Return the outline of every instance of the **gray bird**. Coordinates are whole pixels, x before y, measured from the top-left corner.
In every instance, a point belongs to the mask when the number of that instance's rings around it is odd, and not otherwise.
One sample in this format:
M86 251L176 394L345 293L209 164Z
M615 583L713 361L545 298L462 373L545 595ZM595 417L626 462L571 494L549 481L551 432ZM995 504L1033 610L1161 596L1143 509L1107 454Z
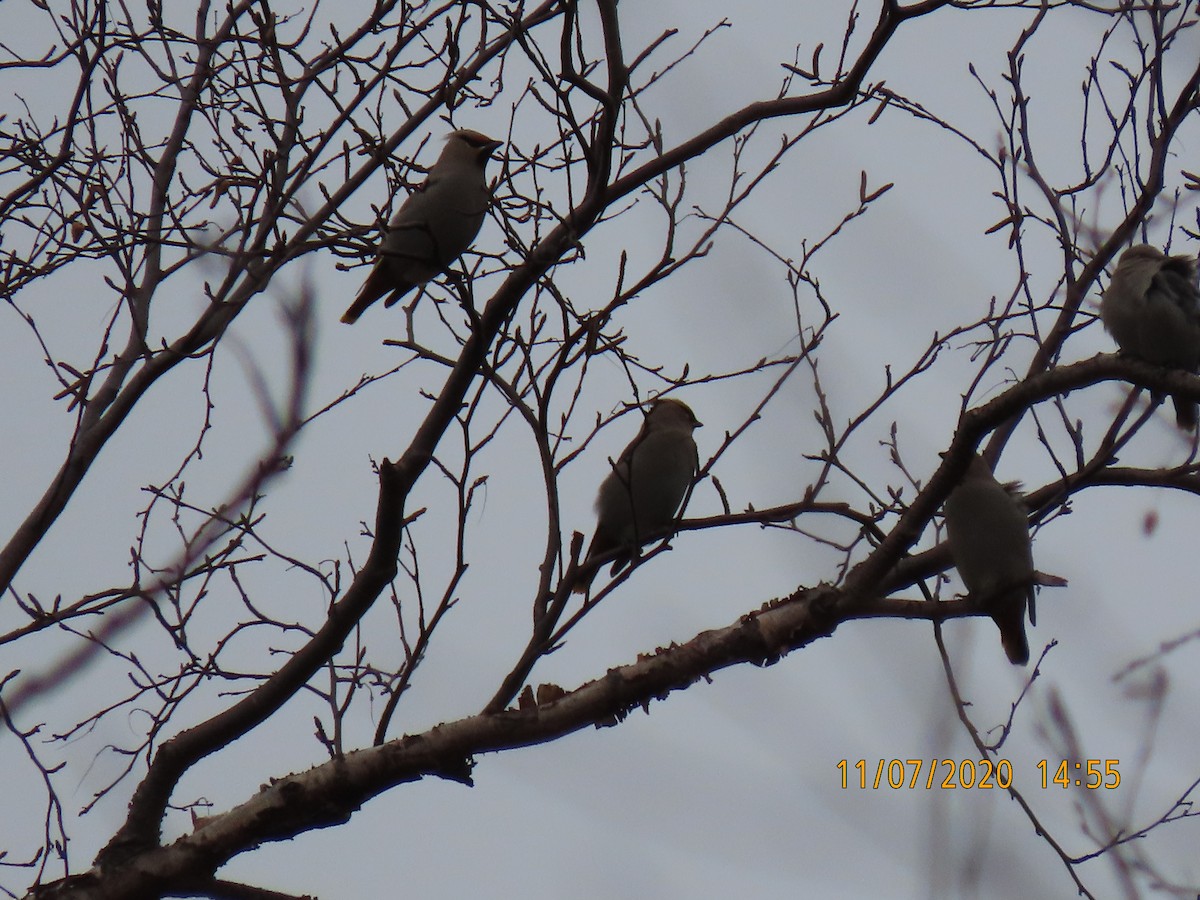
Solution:
M340 320L345 323L354 323L364 311L379 299L386 296L385 307L390 307L414 288L447 271L451 265L472 243L480 230L491 199L485 172L486 163L502 144L476 131L461 129L449 134L441 155L430 170L426 181L407 198L388 226L372 270L353 303Z
M976 454L960 483L944 502L944 514L950 548L955 565L969 593L993 619L1000 631L1002 644L1009 661L1022 666L1030 659L1024 623L1027 603L1030 623L1036 624L1034 585L1035 574L1026 509L1013 492L1017 485L1002 486L994 477L986 461Z
M610 570L613 575L632 561L647 538L672 525L698 470L698 451L692 432L701 425L688 405L673 399L657 399L651 406L636 437L624 450L600 486L595 506L598 517L595 533L573 589L581 593L588 590L601 565L595 561L620 549Z
M1121 256L1101 301L1100 312L1106 328L1123 352L1147 362L1196 373L1200 368L1200 303L1195 260L1187 256L1167 256L1153 246L1142 244L1127 249ZM1172 396L1179 428L1196 430L1200 407L1185 396Z

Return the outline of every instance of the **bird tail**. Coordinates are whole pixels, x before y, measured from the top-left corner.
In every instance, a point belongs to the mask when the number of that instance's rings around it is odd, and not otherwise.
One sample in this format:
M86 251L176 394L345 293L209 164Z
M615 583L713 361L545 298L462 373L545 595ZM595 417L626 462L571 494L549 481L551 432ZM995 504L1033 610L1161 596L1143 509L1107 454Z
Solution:
M606 564L612 553L620 548L622 552L613 559L609 574L614 575L631 563L635 552L616 543L609 537L597 532L590 544L587 552L577 571L572 589L573 593L586 593L590 591L591 584L602 566Z
M340 322L347 324L353 324L362 314L371 305L378 299L378 295L371 296L366 292L364 288L354 302L341 317Z
M1174 404L1177 423L1180 428L1189 431L1195 431L1200 417L1200 405L1182 396L1176 395L1172 397Z
M385 301L385 307L389 307L414 288L414 284L394 278L390 272L381 265L377 264L360 290L354 302L341 318L342 323L353 324L367 308L386 295L390 295Z
M573 593L585 594L590 592L591 585L598 571L599 567L594 564L584 562L577 572L574 584L571 589Z
M1011 616L993 617L1000 632L1002 646L1010 662L1016 665L1026 665L1030 657L1030 652L1024 626L1024 609L1022 603L1022 608L1018 609L1015 617Z

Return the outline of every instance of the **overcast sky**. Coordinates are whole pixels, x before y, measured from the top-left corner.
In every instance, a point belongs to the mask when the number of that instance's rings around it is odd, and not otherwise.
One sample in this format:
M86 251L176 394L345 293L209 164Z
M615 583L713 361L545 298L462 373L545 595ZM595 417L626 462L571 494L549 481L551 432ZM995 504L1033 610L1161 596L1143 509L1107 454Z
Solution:
M731 668L611 727L477 760L474 788L432 779L394 789L366 805L349 823L237 857L221 874L265 887L333 899L376 896L465 897L1075 897L1065 866L1004 790L842 789L838 761L978 758L956 717L928 622L856 621L772 666ZM1141 828L1166 812L1196 777L1200 655L1195 640L1118 680L1125 667L1199 627L1196 501L1162 492L1093 488L1035 536L1037 568L1069 579L1069 587L1040 591L1032 654L1055 642L1001 752L1026 799L1069 855L1095 849L1081 831L1081 792L1041 788L1037 761L1063 758L1048 722L1055 697L1068 709L1085 757L1119 761L1125 784L1099 798L1114 820ZM983 233L1004 216L993 171L965 142L893 108L869 126L864 110L805 139L736 218L776 250L799 259L802 241L823 237L857 201L860 178L896 186L817 257L814 274L838 316L819 352L823 385L837 419L853 417L884 385L884 367L907 371L934 335L983 316L992 297L1011 292L1016 269L1004 235ZM608 599L532 677L572 688L657 647L726 625L770 599L838 576L837 554L796 533L747 527L688 533ZM485 458L490 478L472 515L474 556L452 613L391 727L395 737L479 711L523 648L543 544L540 477L528 435L513 427ZM306 283L315 287L318 330L310 409L404 358L382 339L400 336L402 315L374 307L353 329L337 322L367 270L340 271L328 252L287 269L236 323L213 371L213 430L187 481L198 506L216 503L265 448L265 429L248 380L256 368L279 388L285 349L277 305ZM366 555L378 483L370 462L402 453L441 378L432 366L379 382L305 431L265 506L264 533L280 551L311 562ZM125 582L147 484L163 484L194 443L204 413L199 362L150 393L16 581L21 594L72 597ZM628 48L674 26L680 48L724 16L732 23L649 95L671 147L753 98L772 97L794 55L805 61L822 41L829 61L840 44L848 2L745 8L705 1L621 5ZM720 371L795 350L795 305L782 267L728 229L708 257L646 293L621 316L631 349L668 366ZM987 149L1001 137L996 112L966 67L1001 92L1007 52L1033 13L948 11L902 28L869 76L952 121ZM60 464L73 421L22 319L5 305L0 335L0 455L10 476L0 484L0 533L14 530ZM715 470L735 509L800 500L820 448L811 379L795 377ZM1078 177L1079 85L1106 19L1082 11L1058 10L1027 49L1026 79L1043 170L1065 182ZM902 483L883 446L893 420L913 476L927 479L952 436L973 363L960 341L931 375L890 403L844 452L882 485ZM302 695L266 726L192 769L174 799L205 798L217 813L241 802L271 778L325 761L311 728L320 704ZM19 302L37 313L57 359L87 361L117 296L83 268L31 286ZM1002 726L1032 672L1007 663L990 620L953 620L944 632L976 724ZM657 253L653 216L636 211L589 234L585 260L555 275L581 309L610 297L618 253ZM146 722L133 710L76 737L64 754L77 763L58 783L70 820L125 762L104 747L129 744ZM18 742L0 737L0 848L21 859L37 844L45 796ZM565 528L590 532L595 488L638 424L625 416L562 475ZM703 463L764 393L766 380L697 385L679 394L706 425L696 434ZM53 713L30 710L20 725L56 731L128 692L124 663L104 658L55 698ZM275 566L246 576L265 609L318 624L326 600L303 575ZM1188 820L1157 830L1145 853L1186 894L1200 891L1199 829ZM71 826L73 863L81 869L123 820L132 779ZM1000 463L997 477L1039 487L1055 476L1028 417ZM1124 454L1122 463L1153 466L1182 462L1191 448L1163 412ZM1053 234L1033 232L1027 265L1035 298L1048 297L1062 268ZM1107 382L1072 397L1072 412L1107 422L1127 391ZM370 614L366 639L381 660L401 661L393 617L383 602ZM689 166L698 204L720 200L728 153ZM616 366L589 386L590 417L632 399ZM40 666L62 642L52 637L2 649L0 670ZM455 123L503 137L512 100L457 113ZM1122 216L1119 196L1093 194L1084 218L1105 234ZM25 36L44 13L13 0L0 7L2 31ZM1069 342L1070 362L1114 349L1097 321ZM232 703L213 686L172 721L180 729ZM767 123L747 155L762 161L802 120ZM1103 858L1078 870L1097 897L1122 896ZM141 655L170 657L162 632L148 622L130 641ZM697 486L688 515L719 514L718 492L709 481ZM345 212L368 222L383 177L362 188ZM448 488L430 472L413 500L436 511ZM0 85L4 109L38 89L27 74ZM376 719L361 709L347 743L368 746ZM184 316L204 306L196 281L172 300ZM501 251L502 230L489 219L477 244ZM186 812L169 814L168 839L192 829ZM1178 171L1200 139L1194 128L1180 138ZM1023 372L1035 348L1015 344L1010 368ZM998 376L980 385L973 406L1003 390ZM1149 698L1166 679L1165 707L1152 719ZM176 545L167 531L150 546L168 560ZM10 870L0 883L18 895L27 877ZM875 4L867 4L855 47L874 24ZM7 597L0 610L5 632L18 620ZM1169 230L1162 214L1150 238L1164 244ZM267 651L243 636L248 661ZM451 563L427 550L432 572ZM1175 252L1198 250L1176 233ZM1130 42L1118 27L1110 53ZM436 518L419 535L437 541ZM1178 47L1182 71L1196 61Z

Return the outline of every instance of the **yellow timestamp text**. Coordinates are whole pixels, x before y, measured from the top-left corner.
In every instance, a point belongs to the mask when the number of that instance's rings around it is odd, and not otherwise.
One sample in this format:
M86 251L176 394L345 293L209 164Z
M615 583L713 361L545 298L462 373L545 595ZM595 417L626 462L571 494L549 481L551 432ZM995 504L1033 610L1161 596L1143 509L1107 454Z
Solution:
M1103 789L1111 790L1120 786L1119 760L1109 759L1105 760L1093 759L1069 761L1064 759L1059 761L1041 760L1036 764L1040 774L1042 789L1057 785L1064 789L1072 785L1086 788L1090 790Z
M837 762L841 788L880 789L1008 789L1013 783L1013 766L1008 759L911 759L843 760ZM1056 786L1066 789L1072 785L1089 789L1116 789L1121 783L1118 760L1043 760L1036 763L1040 776L1040 786L1044 789Z
M928 760L918 759L878 759L873 766L863 759L853 762L842 758L837 764L843 790L855 785L861 789L927 789L1007 789L1013 782L1012 764L1007 760L935 759Z

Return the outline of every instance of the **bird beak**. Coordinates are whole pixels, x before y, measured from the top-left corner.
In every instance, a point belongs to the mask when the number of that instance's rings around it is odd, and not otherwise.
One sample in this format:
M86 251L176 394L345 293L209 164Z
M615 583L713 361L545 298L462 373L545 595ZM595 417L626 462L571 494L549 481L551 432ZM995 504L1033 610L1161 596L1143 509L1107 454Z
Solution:
M490 157L494 152L502 146L502 142L498 140L492 140L483 145L483 148L486 152L486 157Z

